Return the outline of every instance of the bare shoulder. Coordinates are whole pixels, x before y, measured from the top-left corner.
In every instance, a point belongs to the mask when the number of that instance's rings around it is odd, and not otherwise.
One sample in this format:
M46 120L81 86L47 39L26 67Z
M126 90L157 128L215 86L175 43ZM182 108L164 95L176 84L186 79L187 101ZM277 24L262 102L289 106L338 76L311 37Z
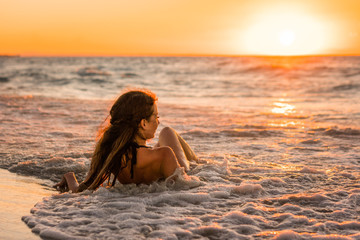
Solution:
M170 147L165 146L163 147L156 147L152 149L143 149L139 150L138 154L138 160L137 167L142 168L147 168L149 167L153 169L153 171L158 172L165 177L167 177L171 175L179 165L177 161L176 157L173 151Z
M155 147L150 149L148 148L143 148L138 150L138 161L137 166L141 168L142 167L146 167L155 163L162 164L160 163L170 155L174 153L170 147Z

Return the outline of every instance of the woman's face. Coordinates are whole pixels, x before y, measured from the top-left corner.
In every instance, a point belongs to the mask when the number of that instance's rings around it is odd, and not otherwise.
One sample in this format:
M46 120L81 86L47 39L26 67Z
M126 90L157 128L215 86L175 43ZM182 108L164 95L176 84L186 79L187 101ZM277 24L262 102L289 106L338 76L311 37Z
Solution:
M144 130L146 140L147 139L155 138L154 137L155 133L159 124L160 124L158 113L157 105L155 102L153 106L154 110L153 113L147 121L145 118L146 124L146 126Z

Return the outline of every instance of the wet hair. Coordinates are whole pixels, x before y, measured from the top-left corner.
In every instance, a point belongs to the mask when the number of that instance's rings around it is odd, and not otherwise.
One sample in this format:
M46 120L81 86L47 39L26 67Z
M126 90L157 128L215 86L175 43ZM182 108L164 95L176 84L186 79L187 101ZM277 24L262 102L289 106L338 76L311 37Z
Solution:
M121 170L126 167L128 163L136 152L136 144L133 143L138 132L138 127L142 119L149 119L153 113L154 109L154 103L158 100L155 94L147 90L137 90L135 91L129 91L121 95L114 103L110 111L110 123L103 131L98 142L97 143L92 157L90 169L87 178L80 184L78 192L80 192L86 189L94 190L100 186L105 180L110 179L111 174L115 175L112 185L115 184L116 177Z

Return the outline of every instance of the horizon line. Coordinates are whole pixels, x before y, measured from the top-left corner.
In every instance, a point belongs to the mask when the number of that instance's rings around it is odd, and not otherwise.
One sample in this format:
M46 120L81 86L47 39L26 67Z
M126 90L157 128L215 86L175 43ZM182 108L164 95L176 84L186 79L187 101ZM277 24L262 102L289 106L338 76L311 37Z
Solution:
M74 57L72 58L83 57L90 57L88 58L95 57L103 58L112 57L285 57L283 58L290 57L355 57L360 56L360 53L356 54L357 53L351 54L332 54L304 54L290 55L286 55L252 54L130 54L108 55L85 54L74 55L68 54L70 55L32 55L10 54L0 54L0 57L18 57L23 58L32 57L57 58L55 57L61 58Z

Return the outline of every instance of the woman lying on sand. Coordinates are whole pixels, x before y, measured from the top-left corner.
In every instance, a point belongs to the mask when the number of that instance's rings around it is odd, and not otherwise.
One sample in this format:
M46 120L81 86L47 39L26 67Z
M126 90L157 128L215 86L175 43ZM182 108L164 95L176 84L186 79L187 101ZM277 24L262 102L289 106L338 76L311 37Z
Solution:
M160 122L156 103L157 99L156 95L149 91L129 91L119 97L110 110L110 124L105 129L100 139L97 143L91 162L90 169L84 181L79 185L73 172L66 173L58 184L54 185L59 191L63 192L71 190L73 192L80 192L87 189L93 190L99 187L105 180L110 179L111 173L115 176L112 182L112 187L117 179L120 183L125 184L132 183L139 184L143 183L148 184L161 179L165 179L172 175L178 167L183 167L185 171L189 170L189 165L188 160L197 160L196 155L184 139L177 134L172 128L166 127L160 132L159 141L154 148L146 147L146 141L154 137L155 132Z

